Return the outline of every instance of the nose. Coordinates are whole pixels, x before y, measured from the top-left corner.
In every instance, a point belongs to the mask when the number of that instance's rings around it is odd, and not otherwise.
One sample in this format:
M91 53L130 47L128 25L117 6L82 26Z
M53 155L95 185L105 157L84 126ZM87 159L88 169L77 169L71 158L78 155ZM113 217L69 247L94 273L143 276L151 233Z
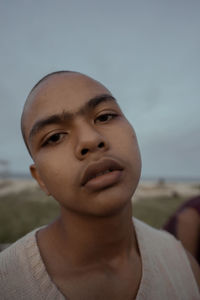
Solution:
M90 124L82 124L78 130L77 137L77 141L75 149L75 154L77 158L81 160L85 158L92 153L102 151L102 152L107 150L108 148L108 143L106 138Z

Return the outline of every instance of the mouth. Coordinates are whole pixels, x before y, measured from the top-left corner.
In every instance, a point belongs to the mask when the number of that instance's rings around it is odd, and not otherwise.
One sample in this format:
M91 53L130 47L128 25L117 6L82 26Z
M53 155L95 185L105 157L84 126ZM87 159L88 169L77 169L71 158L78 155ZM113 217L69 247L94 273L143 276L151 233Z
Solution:
M114 184L118 181L123 170L123 168L119 163L112 159L106 159L93 163L87 167L87 168L83 174L82 181L81 179L81 184L82 186L86 186L91 189L95 190L96 189L100 189Z

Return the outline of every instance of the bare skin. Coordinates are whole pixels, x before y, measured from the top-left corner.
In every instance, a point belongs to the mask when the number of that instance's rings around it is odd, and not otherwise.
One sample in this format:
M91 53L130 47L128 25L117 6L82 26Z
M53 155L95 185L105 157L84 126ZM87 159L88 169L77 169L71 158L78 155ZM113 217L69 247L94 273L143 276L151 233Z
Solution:
M53 76L38 86L31 94L26 104L23 118L25 134L34 163L30 168L32 174L46 194L53 195L60 205L61 209L61 215L54 223L38 232L37 237L40 252L49 274L61 292L68 299L134 299L137 294L142 274L141 260L132 219L131 198L138 184L141 168L140 156L135 134L132 128L109 91L99 83L85 76L78 74ZM113 171L108 174L101 174L96 178L90 178L91 173L102 171L102 166L106 166ZM38 121L44 125L40 120L48 120L44 127L38 126ZM59 122L55 120L55 114L61 116ZM92 105L88 106L89 101Z

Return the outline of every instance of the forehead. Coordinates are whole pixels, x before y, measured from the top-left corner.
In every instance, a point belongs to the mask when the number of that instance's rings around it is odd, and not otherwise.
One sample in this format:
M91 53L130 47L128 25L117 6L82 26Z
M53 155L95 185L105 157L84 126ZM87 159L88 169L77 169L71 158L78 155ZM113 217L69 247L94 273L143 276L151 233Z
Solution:
M54 75L47 79L37 86L33 92L29 95L27 103L24 110L24 124L25 134L27 135L34 122L38 120L46 117L53 114L60 113L64 110L72 113L76 111L85 103L91 98L105 93L111 95L108 89L98 82L84 75L75 73L68 74L62 74Z

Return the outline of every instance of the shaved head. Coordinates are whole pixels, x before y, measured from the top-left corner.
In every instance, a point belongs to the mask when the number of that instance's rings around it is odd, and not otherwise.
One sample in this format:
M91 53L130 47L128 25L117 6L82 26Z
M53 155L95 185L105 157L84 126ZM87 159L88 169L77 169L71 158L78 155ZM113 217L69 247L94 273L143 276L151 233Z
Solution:
M24 120L25 113L26 107L27 106L29 102L29 98L33 91L41 84L45 81L49 79L50 77L58 75L74 73L78 73L78 72L67 70L62 70L58 71L52 72L46 75L39 80L33 87L29 93L24 105L21 117L21 130L24 141L29 152L31 155L26 139L25 135Z
M55 71L48 74L43 77L34 85L29 94L30 95L34 89L38 86L44 81L51 77L51 76L63 74L78 73L78 72L67 70L62 70L58 71Z
M105 216L116 211L127 203L130 199L138 183L141 168L140 155L136 136L133 128L124 115L112 93L101 83L90 77L77 72L62 71L49 74L42 78L34 87L29 94L24 107L21 122L23 137L28 150L33 160L30 169L32 175L46 194L51 195L64 207L68 210L83 214L88 214ZM84 175L87 181L87 169L98 161L99 165L104 161L111 161L108 172L113 172L109 182L101 183L102 187L95 188L96 184L83 189ZM118 172L114 173L113 168L113 161L117 163ZM112 180L115 181L116 188L112 188ZM106 197L104 197L104 184L106 188ZM100 189L103 193L96 193Z
M53 79L54 77L55 79L60 76L65 76L65 75L70 77L72 76L76 77L78 76L87 78L99 84L103 85L94 79L86 75L79 72L68 70L60 70L62 71L58 71L52 72L46 75L39 80L33 87L28 95L24 105L21 117L21 130L24 141L30 155L32 156L29 145L28 144L26 133L26 113L30 104L34 101L35 97L36 94L38 90L42 89L43 85L44 87L48 81ZM52 80L52 84L53 86L53 82Z

